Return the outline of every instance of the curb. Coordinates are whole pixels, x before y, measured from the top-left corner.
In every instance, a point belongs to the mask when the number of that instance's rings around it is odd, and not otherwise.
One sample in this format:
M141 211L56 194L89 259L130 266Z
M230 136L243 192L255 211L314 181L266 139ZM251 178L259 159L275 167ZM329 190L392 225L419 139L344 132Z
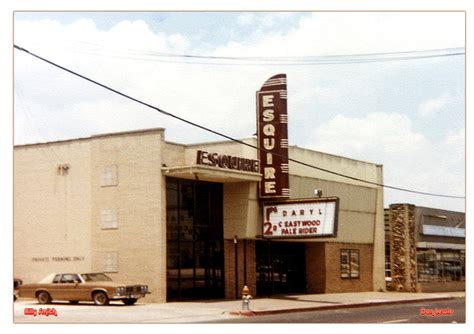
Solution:
M320 311L347 308L354 308L367 307L387 305L396 304L405 304L421 302L434 301L438 301L451 300L457 297L448 296L446 297L423 298L417 299L400 300L388 301L365 302L348 304L328 305L308 307L296 308L281 309L269 310L263 310L257 311L253 310L245 311L236 310L228 312L230 315L245 316L274 315L272 314L291 313L301 312Z

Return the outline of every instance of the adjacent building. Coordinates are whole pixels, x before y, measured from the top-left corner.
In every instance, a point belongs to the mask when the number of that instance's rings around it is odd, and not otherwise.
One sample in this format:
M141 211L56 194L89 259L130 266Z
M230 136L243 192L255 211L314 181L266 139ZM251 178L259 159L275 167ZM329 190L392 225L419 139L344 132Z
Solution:
M386 211L385 219L386 223L386 276L391 288L396 291L423 292L450 291L465 291L465 213L417 206L409 204L392 204Z
M264 207L273 201L259 198L259 185L263 176L256 149L235 142L225 141L186 145L166 142L163 128L100 135L63 141L15 146L14 151L14 274L26 283L36 281L52 272L106 272L114 279L147 283L152 293L144 301L153 302L196 299L239 298L243 285L248 285L253 296L298 293L324 293L384 290L384 224L383 191L381 187L349 179L289 161L289 193L294 207L282 213L291 216L303 215L316 210L311 201L317 195L337 203L332 213L336 217L329 233L311 236L296 235L296 224L314 223L308 230L319 228L319 220L282 220L284 236L268 237ZM383 179L382 166L302 148L289 146L288 151L292 159L380 184ZM452 231L437 228L438 223L424 218L423 239L418 240L419 257L425 256L426 274L431 266L431 249L435 249L435 257L439 254L438 239L448 238L459 256L463 255L458 235L438 235ZM448 253L442 253L443 262L458 265L448 259ZM242 141L252 145L258 145L254 137ZM276 210L277 205L266 211Z

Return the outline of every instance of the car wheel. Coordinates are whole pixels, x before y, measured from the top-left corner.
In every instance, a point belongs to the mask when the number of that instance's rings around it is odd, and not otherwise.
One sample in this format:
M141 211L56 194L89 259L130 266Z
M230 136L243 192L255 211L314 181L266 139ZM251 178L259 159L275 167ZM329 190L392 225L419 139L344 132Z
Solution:
M93 300L95 304L100 306L109 304L109 299L106 293L102 291L98 291L93 294Z
M125 298L127 299L122 299L122 302L126 305L132 305L136 303L137 299L138 298Z
M74 300L70 300L69 303L75 305L79 303L79 301Z
M50 294L48 292L44 291L40 291L37 295L38 302L41 304L50 304L52 300Z

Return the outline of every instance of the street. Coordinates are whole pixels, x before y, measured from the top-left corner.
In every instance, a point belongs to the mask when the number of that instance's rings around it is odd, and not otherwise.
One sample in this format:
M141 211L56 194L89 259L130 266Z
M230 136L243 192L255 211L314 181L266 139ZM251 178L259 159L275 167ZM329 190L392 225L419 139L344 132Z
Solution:
M465 323L465 298L456 298L448 301L426 302L403 304L398 304L357 308L351 308L322 311L301 312L270 315L266 316L256 316L217 321L220 323L440 323ZM433 314L436 309L440 314Z

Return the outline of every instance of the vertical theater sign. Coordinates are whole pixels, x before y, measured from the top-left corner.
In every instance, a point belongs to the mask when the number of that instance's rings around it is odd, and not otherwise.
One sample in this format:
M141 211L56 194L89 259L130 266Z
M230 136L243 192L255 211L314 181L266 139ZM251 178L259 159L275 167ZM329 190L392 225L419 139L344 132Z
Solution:
M267 80L256 94L257 112L257 128L260 168L262 175L259 188L259 195L263 209L263 238L303 238L326 237L336 237L338 216L339 201L338 197L290 200L289 175L288 140L287 89L287 81L286 74L277 74Z
M278 74L268 79L256 94L257 106L257 129L260 166L262 174L262 179L260 185L260 199L284 199L290 197L289 180L288 149L287 85L286 74Z

